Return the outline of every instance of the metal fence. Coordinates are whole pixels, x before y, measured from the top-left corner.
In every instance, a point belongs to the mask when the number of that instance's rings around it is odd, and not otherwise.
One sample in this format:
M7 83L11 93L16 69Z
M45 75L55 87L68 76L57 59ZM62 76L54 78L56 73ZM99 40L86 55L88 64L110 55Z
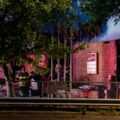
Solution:
M12 83L14 90L15 96L18 97L37 97L55 98L88 98L101 99L99 98L108 99L120 99L120 83L118 82L82 82L74 82L52 81L38 81L24 82L24 86L20 86L20 82L19 81ZM10 91L10 89L8 81L0 81L0 97L9 97L11 96Z

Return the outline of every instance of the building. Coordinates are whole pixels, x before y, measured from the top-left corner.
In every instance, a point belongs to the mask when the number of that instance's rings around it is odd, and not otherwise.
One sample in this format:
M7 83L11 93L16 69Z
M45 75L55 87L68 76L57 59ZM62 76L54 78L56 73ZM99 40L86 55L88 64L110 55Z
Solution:
M73 54L73 81L85 81L86 77L88 80L88 81L97 82L107 82L108 78L109 75L113 75L114 73L117 69L117 50L116 41L112 40L114 41L105 42L101 42L89 43L86 49L82 50L80 50L77 52ZM74 47L75 48L80 44L75 44Z
M120 81L120 41L118 40L112 40L110 41L90 43L89 43L86 49L77 51L77 52L73 54L73 81L81 82L80 83L78 87L84 84L84 88L86 84L87 85L91 85L89 87L95 86L96 84L97 88L97 89L92 90L95 92L89 94L89 92L88 91L87 97L91 96L95 98L117 98L120 96L119 93L119 83L115 83ZM80 43L77 43L73 45L74 50ZM116 76L115 79L111 79L114 78L111 76ZM90 87L89 89L91 89Z

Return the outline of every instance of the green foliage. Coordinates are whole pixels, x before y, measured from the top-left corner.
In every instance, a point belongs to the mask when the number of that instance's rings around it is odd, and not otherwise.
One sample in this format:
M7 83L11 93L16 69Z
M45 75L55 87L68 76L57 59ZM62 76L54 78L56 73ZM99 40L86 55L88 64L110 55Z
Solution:
M51 57L55 59L58 58L62 58L67 57L67 56L70 52L69 47L65 47L63 46L65 45L62 44L58 45L50 46L49 49L48 53L49 57Z
M76 48L71 50L72 52L76 52L76 51L85 49L87 46L88 45L86 41L85 43L84 43L80 45Z
M49 22L52 27L58 26L56 25L60 24L58 25L68 26L73 25L75 19L80 19L75 17L76 13L73 8L72 5L72 0L2 0L0 3L0 65L1 65L7 62L9 63L13 61L14 61L19 65L27 60L31 62L37 66L37 63L34 63L34 61L28 59L26 56L27 53L32 52L35 54L35 52L39 55L45 52L49 53L48 54L48 57L51 57L55 59L57 58L61 58L66 57L68 53L74 52L80 49L86 48L86 44L80 46L74 50L70 49L69 45L68 47L67 45L65 48L63 44L57 45L56 39L52 38L42 33L46 32L44 28Z
M26 59L26 52L33 51L33 49L42 54L42 52L47 51L49 51L51 57L51 53L54 54L57 52L61 55L64 50L63 45L58 46L60 47L50 48L50 47L52 43L50 38L47 36L43 34L44 30L44 27L48 22L52 24L56 24L56 26L59 22L61 24L66 21L70 21L67 18L68 14L72 14L73 10L72 5L71 7L72 0L44 0L14 0L2 0L0 3L0 64L2 64L6 62L10 62L14 60L15 62L19 64L25 61ZM64 51L69 51L67 47L67 50ZM55 57L59 56L55 55ZM70 22L65 22L68 23ZM55 52L52 51L57 51Z
M36 70L41 76L45 76L46 74L46 73L50 72L50 69L48 67L44 68L42 68L38 66L37 65Z
M103 115L112 115L110 114L117 116L119 115L119 112L115 109L107 109L99 108L94 109L97 111L95 112L98 112L102 114Z
M106 115L107 113L107 111L105 110L99 110L98 112L102 114L102 115Z
M82 115L86 115L87 110L86 106L77 106L76 111L78 112L82 112Z
M119 112L118 114L117 110L113 109L112 111L115 116L119 116Z
M120 1L118 0L78 0L80 1L80 5L79 7L80 11L85 11L87 15L89 15L91 20L89 22L92 24L96 25L98 22L98 24L100 23L107 22L110 17L115 17L115 19L116 17L115 22L118 22L120 19L120 13L119 15L120 11Z
M21 63L25 63L25 61L31 62L37 67L37 71L42 71L39 73L43 75L47 72L45 71L50 71L46 68L40 68L38 65L37 61L33 61L33 60L28 58L27 55L30 51L31 52L36 55L36 53L39 55L45 52L47 52L48 53L50 57L57 58L61 58L67 56L68 53L73 52L67 47L65 48L61 43L58 47L58 45L55 45L55 41L48 36L42 33L46 33L45 29L45 25L49 24L53 27L57 26L58 24L61 25L68 26L73 25L75 18L75 14L76 14L73 8L72 7L72 0L0 0L0 65L2 65L7 62L8 63L15 61L19 66ZM7 68L5 72L7 77L12 82L12 76L7 76L7 74ZM13 85L11 84L10 88L11 90L12 91ZM10 74L11 72L8 69L8 71ZM12 92L12 96L13 96L14 93Z

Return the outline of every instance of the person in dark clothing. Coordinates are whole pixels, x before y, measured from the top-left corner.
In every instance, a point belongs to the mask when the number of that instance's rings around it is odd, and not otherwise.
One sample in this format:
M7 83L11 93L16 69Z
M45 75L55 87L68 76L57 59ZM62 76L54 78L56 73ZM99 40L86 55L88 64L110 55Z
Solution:
M29 74L25 71L25 67L23 66L21 66L21 71L16 74L16 79L18 82L19 87L18 90L18 96L23 97L27 97L28 95L29 81Z
M29 86L31 93L31 98L32 96L41 97L42 95L42 82L40 80L40 76L38 75L33 72L31 72L30 75L30 88Z
M115 72L114 75L111 76L111 98L116 98L117 96L117 82L116 84L117 80L117 77Z
M53 81L57 81L57 73L55 72L53 72Z
M68 67L66 71L66 76L67 88L70 88L70 71Z

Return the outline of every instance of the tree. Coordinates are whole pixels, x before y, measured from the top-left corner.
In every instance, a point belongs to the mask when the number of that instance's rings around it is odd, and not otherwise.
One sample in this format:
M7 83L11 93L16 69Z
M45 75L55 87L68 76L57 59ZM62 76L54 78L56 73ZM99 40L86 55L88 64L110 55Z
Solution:
M46 30L45 28L46 24L53 25L63 24L68 26L73 24L74 21L70 19L73 17L73 13L75 13L71 5L72 4L72 0L0 0L0 65L2 65L4 69L6 76L9 81L11 96L14 96L13 80L12 73L11 65L14 61L18 64L24 63L25 61L30 59L26 56L26 52L33 51L34 50L41 54L42 54L42 52L46 51L52 55L54 56L57 52L53 53L50 51L58 51L58 55L59 57L59 50L60 52L61 50L64 55L67 51L68 53L68 47L66 51L61 45L57 47L53 47L54 40L44 34Z
M86 15L90 16L90 21L88 21L92 24L93 22L93 24L97 23L100 24L102 23L102 24L107 22L110 17L115 17L115 23L117 23L120 19L120 1L118 0L79 0L80 4L79 8L81 12L82 11L85 11L86 13Z
M59 0L61 1L53 0L54 1L48 0L45 1L41 0L42 1L36 0L26 0L28 1L22 0L15 0L17 1L11 0L2 0L0 3L0 21L1 19L0 26L0 62L1 64L7 61L7 62L11 62L13 59L17 62L21 62L24 57L25 59L25 51L30 49L29 48L28 45L30 45L33 41L34 39L34 48L36 48L36 45L38 50L38 44L40 49L45 48L45 45L47 44L44 44L47 38L43 35L44 30L44 26L49 22L53 21L57 22L58 18L60 19L62 13L63 17L66 13L67 9L71 10L71 0Z
M27 58L25 53L30 50L35 49L40 52L47 50L52 42L51 42L50 38L48 38L43 34L44 32L44 26L49 22L53 22L57 24L58 18L60 22L63 15L64 16L71 10L72 10L71 4L72 0L51 0L14 0L1 0L0 3L0 64L4 66L5 67L3 67L7 76L8 80L10 80L11 92L12 90L13 91L12 80L10 65L14 61L18 64L23 63ZM12 92L12 96L14 96L13 93L14 92ZM8 63L10 64L6 64L7 63Z

